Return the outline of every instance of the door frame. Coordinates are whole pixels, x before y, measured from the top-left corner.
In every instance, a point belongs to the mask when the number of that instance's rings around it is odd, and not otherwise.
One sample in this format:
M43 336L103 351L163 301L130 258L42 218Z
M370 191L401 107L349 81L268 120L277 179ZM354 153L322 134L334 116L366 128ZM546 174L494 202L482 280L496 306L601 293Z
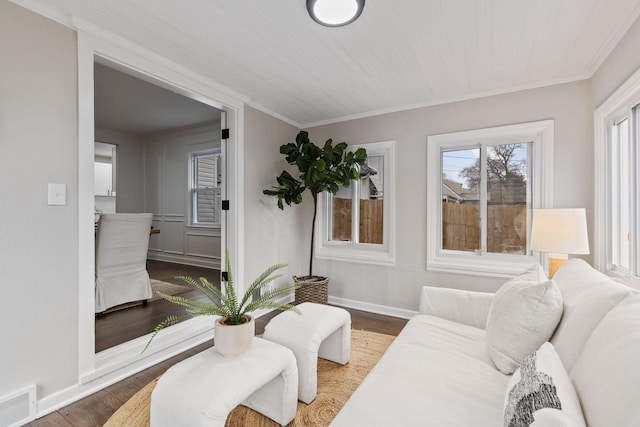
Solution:
M73 27L77 30L78 44L78 261L79 303L78 307L79 325L79 383L90 389L98 389L157 363L212 338L211 319L203 318L191 319L176 325L154 340L154 345L143 354L141 352L149 337L144 336L99 353L95 355L94 309L95 305L94 288L95 275L93 171L94 147L94 91L93 72L94 62L100 62L118 70L221 110L225 112L230 134L227 144L227 197L232 208L227 218L225 243L234 262L237 284L243 284L244 266L243 216L244 110L246 98L180 65L118 37L108 34L81 20L73 19Z

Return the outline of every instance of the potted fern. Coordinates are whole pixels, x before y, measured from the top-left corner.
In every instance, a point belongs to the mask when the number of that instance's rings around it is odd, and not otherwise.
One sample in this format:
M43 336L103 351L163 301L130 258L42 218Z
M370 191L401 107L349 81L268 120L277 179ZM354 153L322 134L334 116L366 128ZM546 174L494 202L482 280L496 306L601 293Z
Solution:
M358 166L364 165L367 155L365 148L359 148L355 151L347 151L348 145L345 141L334 146L332 139L328 139L322 147L315 145L309 138L308 132L300 131L296 137L295 143L289 143L280 146L280 153L285 155L287 163L296 166L299 172L299 177L295 177L285 170L277 178L277 186L263 190L263 194L277 197L277 205L282 211L284 208L283 201L288 205L303 203L302 195L307 190L311 193L313 204L313 217L311 221L311 234L309 268L308 275L300 278L294 276L294 280L304 280L304 285L295 290L295 304L307 301L318 303L327 304L328 294L328 277L313 275L314 244L318 197L321 192L328 192L335 195L342 187L349 187L351 180L359 179Z
M195 279L191 277L183 276L179 278L202 293L209 301L199 301L186 298L179 295L169 295L159 292L159 296L166 300L186 308L184 315L173 315L169 316L155 327L153 332L143 351L147 349L152 341L162 329L176 324L188 318L203 316L220 316L215 322L214 349L227 358L237 356L248 350L255 334L255 325L254 318L248 314L259 309L293 310L299 313L299 311L293 304L276 302L275 298L298 288L304 283L297 281L289 285L271 289L263 290L267 286L282 275L274 273L278 270L284 268L287 264L277 264L270 267L257 277L239 300L236 293L228 252L226 253L227 280L223 282L224 292L205 278ZM254 298L254 292L262 290L261 295Z

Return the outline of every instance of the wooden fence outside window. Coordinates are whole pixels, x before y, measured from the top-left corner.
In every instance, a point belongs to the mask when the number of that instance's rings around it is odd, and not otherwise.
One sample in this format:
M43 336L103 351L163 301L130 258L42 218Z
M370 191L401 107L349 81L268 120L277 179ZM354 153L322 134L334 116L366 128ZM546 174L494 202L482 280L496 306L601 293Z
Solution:
M383 199L361 199L360 204L359 243L383 244ZM333 214L332 240L337 241L351 241L352 207L352 200L334 197L333 200Z
M490 253L506 253L525 254L527 238L526 231L526 205L488 205L487 210L487 246L486 251ZM448 203L442 203L442 248L448 250L475 251L480 249L480 222L479 205Z

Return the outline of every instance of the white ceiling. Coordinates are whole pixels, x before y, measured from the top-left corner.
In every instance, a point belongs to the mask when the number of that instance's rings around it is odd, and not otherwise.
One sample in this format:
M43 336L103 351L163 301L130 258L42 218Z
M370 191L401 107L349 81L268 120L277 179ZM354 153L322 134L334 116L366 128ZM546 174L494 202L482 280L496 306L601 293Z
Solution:
M339 119L476 97L590 77L640 13L640 0L367 0L362 16L350 26L335 28L321 27L308 17L304 0L154 0L46 0L46 7L58 14L71 14L165 57L250 98L253 105L278 114L302 127ZM39 0L13 0L20 4Z
M95 127L120 131L134 135L143 135L165 130L178 128L200 123L213 121L220 119L220 110L160 87L100 64L96 63L94 69L94 95Z

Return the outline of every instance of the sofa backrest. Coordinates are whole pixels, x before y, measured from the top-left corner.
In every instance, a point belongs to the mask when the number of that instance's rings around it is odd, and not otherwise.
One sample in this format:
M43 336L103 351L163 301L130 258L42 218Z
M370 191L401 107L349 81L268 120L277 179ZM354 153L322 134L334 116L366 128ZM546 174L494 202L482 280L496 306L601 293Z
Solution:
M640 293L626 298L605 315L588 339L570 374L581 403L585 419L590 427L625 427L640 426Z
M599 272L580 259L569 259L552 278L558 285L562 294L563 302L563 314L560 322L550 341L551 341L569 374L580 355L587 340L596 327L609 312L624 299L635 293L630 287L617 283L605 275Z
M640 292L614 281L579 259L571 259L554 276L563 296L563 316L551 340L566 368L578 394L587 423L591 427L611 427L640 426L640 329Z

